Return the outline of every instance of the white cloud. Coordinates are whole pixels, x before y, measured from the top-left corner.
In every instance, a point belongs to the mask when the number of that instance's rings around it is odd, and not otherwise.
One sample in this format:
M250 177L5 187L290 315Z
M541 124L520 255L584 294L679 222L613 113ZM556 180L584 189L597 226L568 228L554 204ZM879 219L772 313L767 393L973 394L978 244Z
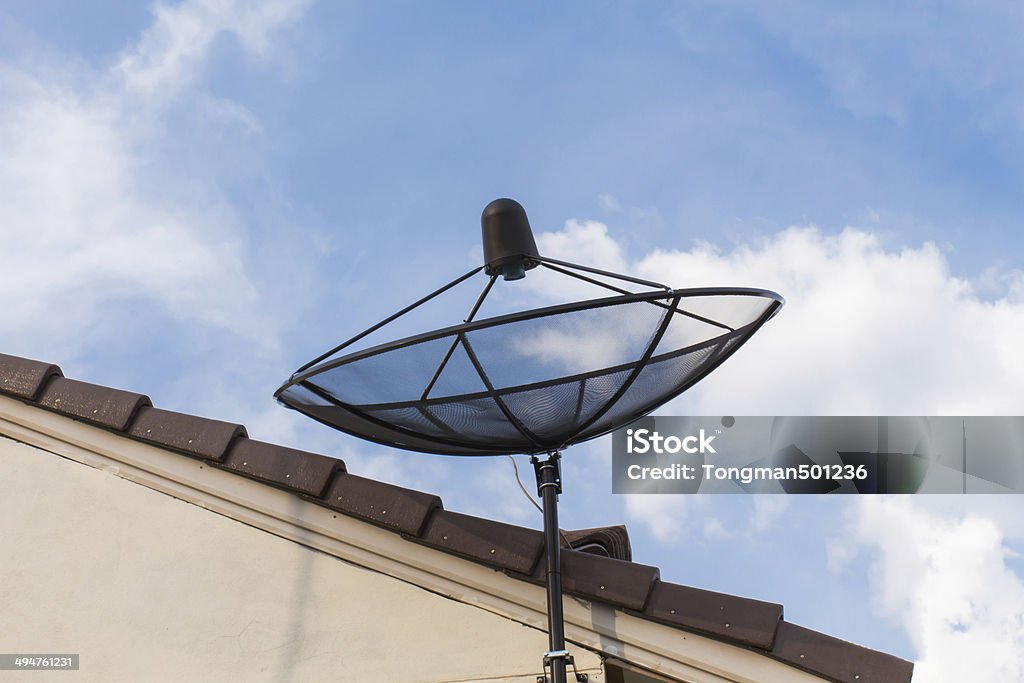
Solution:
M578 372L584 372L625 363L632 362L650 339L652 320L645 310L620 312L614 319L619 325L610 328L607 308L589 312L579 313L560 319L556 317L533 322L529 337L510 339L503 348L505 357L516 360L524 376L529 376L531 381L551 379ZM580 346L579 339L587 339L586 344Z
M0 271L0 296L5 302L5 322L0 338L6 351L37 355L45 352L67 362L101 340L124 334L144 335L146 324L179 323L189 335L199 328L230 331L272 354L278 338L245 265L245 231L238 211L219 189L215 170L196 178L196 170L175 163L172 119L153 104L161 97L188 96L221 125L234 126L244 135L258 130L258 123L244 109L203 92L199 80L216 35L231 35L251 54L266 54L272 32L295 17L303 2L239 3L210 1L158 7L154 23L116 65L106 70L90 71L79 62L68 63L62 72L51 64L35 73L28 67L0 66L0 220L4 266Z
M738 528L734 519L726 520L717 516L713 506L715 502L706 496L693 496L662 494L624 494L626 514L631 524L641 525L659 541L668 544L690 537L697 528L705 539L722 539L735 537ZM759 495L750 497L752 504L748 523L744 533L759 536L775 527L789 508L789 501L785 496L771 495Z
M951 274L944 255L931 243L908 247L887 247L873 233L854 227L830 234L813 227L792 227L754 244L724 252L705 242L685 251L656 251L630 263L602 223L570 221L562 232L543 234L538 239L542 251L645 277L675 286L743 286L773 289L788 299L784 308L745 347L685 397L700 414L1007 414L1024 394L1024 358L1017 352L1017 341L1024 337L1024 299L1021 295L1021 272L985 273L983 287Z
M626 512L629 519L640 523L658 540L664 543L669 543L680 538L685 533L685 525L693 503L697 499L681 495L631 494L624 496Z
M168 98L193 83L202 73L211 47L218 36L231 35L247 53L259 57L267 56L273 34L296 19L308 3L308 0L271 0L257 3L232 0L193 0L176 6L158 5L155 11L155 20L135 46L124 54L114 70L122 79L128 91L145 98Z
M625 267L625 258L622 248L608 233L607 225L597 221L578 221L574 219L566 222L563 231L542 233L537 237L538 247L541 254L563 260L621 273Z
M923 510L909 499L866 498L856 507L853 530L858 540L874 557L870 578L878 607L903 625L918 654L914 680L923 683L1024 680L1024 584L1005 562L1011 553L997 522L977 514L942 515Z
M704 519L703 530L704 538L715 539L721 539L728 538L732 536L722 521L714 517L709 517Z
M763 532L773 527L776 523L785 513L789 506L789 501L784 495L754 495L753 500L754 511L751 523L751 529L755 532Z
M615 213L621 211L622 207L620 201L613 195L606 193L598 194L598 203L601 209L610 213Z
M814 228L789 228L756 245L721 253L706 244L685 252L656 252L637 264L638 271L678 286L729 285L765 287L780 292L788 301L782 312L693 394L700 412L709 414L1006 414L1024 391L1024 359L1016 352L1016 341L1024 337L1024 302L1012 288L991 299L980 299L970 281L951 275L944 255L930 243L915 247L887 248L870 232L849 228L831 235Z

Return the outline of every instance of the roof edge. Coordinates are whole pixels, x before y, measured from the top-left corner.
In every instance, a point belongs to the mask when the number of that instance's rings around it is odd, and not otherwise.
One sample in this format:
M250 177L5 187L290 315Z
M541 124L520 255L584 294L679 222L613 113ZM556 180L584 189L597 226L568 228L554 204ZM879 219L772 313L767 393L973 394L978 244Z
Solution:
M439 497L348 474L342 460L250 439L243 426L153 408L147 396L64 378L59 366L0 354L0 428L6 423L17 434L23 429L47 450L93 465L92 458L75 450L81 443L46 437L48 428L58 434L73 433L86 442L102 441L107 445L93 454L119 461L119 455L159 452L193 467L259 482L258 486L303 500L338 519L345 518L385 530L407 547L430 546L433 551L463 558L522 581L537 582L542 548L539 531L444 510ZM732 647L740 647L838 683L891 683L911 680L913 664L887 654L860 647L783 621L781 606L660 581L658 570L611 555L631 554L624 526L571 532L570 545L582 549L567 551L563 577L566 592L633 615L653 627L699 634ZM169 492L177 488L160 478L152 488ZM838 656L851 666L836 668L829 663ZM585 551L596 544L605 552Z
M122 437L114 433L0 396L0 434L117 476L371 570L544 631L547 623L545 588L487 566L420 543L412 543L392 531L333 510L308 499L169 450ZM824 678L796 669L763 653L692 633L680 639L680 631L590 600L565 600L566 639L574 645L600 653L609 652L644 667L684 680L713 680L740 683L820 683Z

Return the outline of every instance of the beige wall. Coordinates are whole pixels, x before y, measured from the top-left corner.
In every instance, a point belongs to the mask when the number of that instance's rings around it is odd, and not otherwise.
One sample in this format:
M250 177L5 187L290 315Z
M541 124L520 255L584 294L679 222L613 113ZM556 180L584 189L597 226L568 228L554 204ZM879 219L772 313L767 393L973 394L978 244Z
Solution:
M81 671L23 674L0 672L0 680L117 681L425 681L535 681L547 638L543 632L321 553L94 468L0 437L0 652L81 653ZM578 665L590 672L590 680L604 683L595 654L575 647Z

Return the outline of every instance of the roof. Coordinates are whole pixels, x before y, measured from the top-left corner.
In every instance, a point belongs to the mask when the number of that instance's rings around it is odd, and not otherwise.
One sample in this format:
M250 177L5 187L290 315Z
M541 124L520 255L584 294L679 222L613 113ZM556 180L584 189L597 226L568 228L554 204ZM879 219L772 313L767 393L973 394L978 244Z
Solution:
M405 540L486 565L522 581L539 584L544 582L543 536L540 531L446 510L438 496L362 477L347 471L344 462L335 458L251 439L242 425L154 408L148 396L66 378L57 365L0 354L0 394L128 438L144 442L285 491L331 510L399 534ZM624 526L565 532L570 546L562 554L563 586L565 593L617 608L642 619L684 632L691 632L759 653L836 683L897 683L911 680L913 663L786 622L781 605L662 581L657 567L633 562Z

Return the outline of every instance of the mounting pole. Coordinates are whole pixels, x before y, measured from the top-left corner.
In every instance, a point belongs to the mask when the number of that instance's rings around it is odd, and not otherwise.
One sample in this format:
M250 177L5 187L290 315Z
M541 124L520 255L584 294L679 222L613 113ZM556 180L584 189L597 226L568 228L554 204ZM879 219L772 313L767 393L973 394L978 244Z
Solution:
M572 659L565 647L560 558L560 544L557 506L558 496L561 492L560 464L560 453L554 450L543 462L533 455L530 460L534 466L537 481L538 493L542 500L544 524L545 553L547 565L546 578L549 633L549 650L544 656L544 670L551 666L551 683L566 683L566 666Z

